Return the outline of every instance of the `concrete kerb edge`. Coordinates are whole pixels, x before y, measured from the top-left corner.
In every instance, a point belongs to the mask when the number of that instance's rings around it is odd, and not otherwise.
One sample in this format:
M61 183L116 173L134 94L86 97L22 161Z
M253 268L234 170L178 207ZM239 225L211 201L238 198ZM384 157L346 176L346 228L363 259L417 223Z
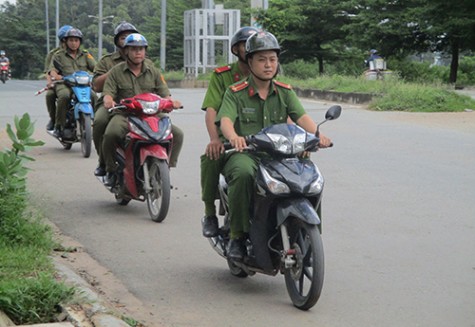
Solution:
M372 101L374 95L365 93L350 93L341 92L329 91L310 89L302 89L297 87L293 87L294 90L299 97L308 98L318 100L324 100L334 102L341 102L355 104L367 104ZM174 88L207 88L209 82L205 80L186 79L184 80L171 80L167 81L169 87Z
M73 311L66 308L64 308L68 315L68 319L74 326L81 327L87 327L91 326L102 327L130 327L127 323L115 316L113 311L102 302L102 300L96 292L91 289L86 281L71 269L60 262L57 258L52 258L57 272L64 281L69 285L73 286L79 290L81 298L88 304L88 308L86 311L87 317L76 316Z

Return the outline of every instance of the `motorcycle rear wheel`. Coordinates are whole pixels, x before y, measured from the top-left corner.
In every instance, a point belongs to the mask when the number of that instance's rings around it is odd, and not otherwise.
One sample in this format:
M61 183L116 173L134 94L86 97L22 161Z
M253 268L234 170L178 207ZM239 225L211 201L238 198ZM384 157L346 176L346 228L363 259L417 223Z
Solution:
M314 306L318 300L322 291L324 275L324 257L323 246L321 236L317 226L308 224L300 220L293 220L289 227L289 231L291 248L296 250L296 256L297 262L293 267L286 269L284 274L287 290L294 306L302 310L307 310Z
M82 153L85 158L89 157L91 153L92 139L91 117L92 116L88 115L81 114L80 117L80 131L81 149Z
M149 182L152 188L151 192L146 195L148 210L152 220L156 222L162 222L166 217L169 208L171 188L170 185L170 177L168 165L166 161L153 158L149 163L149 176L150 180Z

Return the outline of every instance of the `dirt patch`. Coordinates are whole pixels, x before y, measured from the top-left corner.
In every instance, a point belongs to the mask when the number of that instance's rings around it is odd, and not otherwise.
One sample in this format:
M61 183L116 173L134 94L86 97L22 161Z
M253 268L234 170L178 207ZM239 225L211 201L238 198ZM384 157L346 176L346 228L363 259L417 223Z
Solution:
M396 112L387 112L390 118L396 120L406 123L410 123L432 127L434 127L470 133L475 133L475 111L470 111L466 112L456 112L418 113Z
M63 248L54 253L57 261L73 270L76 274L80 276L99 297L105 306L115 313L114 315L122 319L125 318L133 319L140 324L136 326L159 327L154 321L154 314L151 308L146 308L142 302L129 292L123 283L108 270L97 262L86 252L81 244L69 237L61 233L57 227L51 223L47 223L52 227L56 238Z

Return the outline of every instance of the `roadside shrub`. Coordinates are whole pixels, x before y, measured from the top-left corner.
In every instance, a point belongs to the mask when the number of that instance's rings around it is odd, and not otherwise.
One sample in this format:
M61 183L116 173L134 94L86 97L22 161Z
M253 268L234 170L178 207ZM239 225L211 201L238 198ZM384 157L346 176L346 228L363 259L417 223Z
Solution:
M319 75L318 68L318 63L314 62L307 62L301 59L299 59L292 62L286 64L282 64L282 75L287 76L297 79L302 79L304 80L317 77Z
M388 89L381 97L377 97L370 103L369 108L374 110L393 111L442 112L451 112L462 111L468 108L475 109L475 101L468 96L460 95L450 90L440 87L418 84L409 84L399 83Z

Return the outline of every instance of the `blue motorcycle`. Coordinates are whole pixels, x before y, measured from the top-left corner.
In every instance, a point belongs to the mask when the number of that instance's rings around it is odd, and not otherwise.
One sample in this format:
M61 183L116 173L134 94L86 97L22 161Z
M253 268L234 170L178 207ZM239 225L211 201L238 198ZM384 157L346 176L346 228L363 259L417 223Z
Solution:
M63 132L62 137L58 139L66 150L70 150L73 143L81 142L81 150L84 157L87 158L90 156L92 143L92 121L94 117L94 113L91 101L91 88L92 76L88 73L84 71L77 71L70 75L64 76L62 82L64 83L72 89L73 93L71 100L71 104L66 116L66 123ZM53 135L51 131L47 133Z

